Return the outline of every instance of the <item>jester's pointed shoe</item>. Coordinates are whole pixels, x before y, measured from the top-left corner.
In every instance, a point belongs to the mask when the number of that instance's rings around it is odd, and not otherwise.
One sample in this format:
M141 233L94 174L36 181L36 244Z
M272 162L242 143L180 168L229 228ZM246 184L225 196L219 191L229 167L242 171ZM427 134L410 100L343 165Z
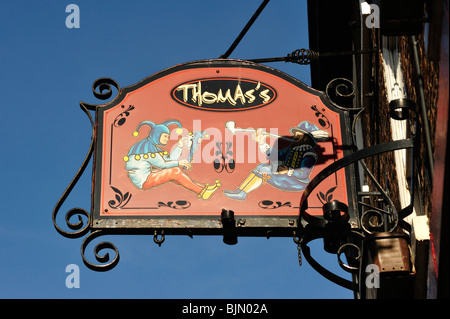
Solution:
M239 200L245 200L247 196L248 193L254 190L260 186L263 182L263 178L258 176L253 172L241 183L241 184L237 189L233 190L224 190L224 194L228 197L232 199Z
M238 188L235 190L224 190L224 194L228 197L232 199L241 200L245 200L247 196L247 194L245 191Z
M212 185L206 184L199 194L198 193L198 198L200 198L206 200L210 198L213 194L221 185L219 180L217 180L216 179L215 184Z

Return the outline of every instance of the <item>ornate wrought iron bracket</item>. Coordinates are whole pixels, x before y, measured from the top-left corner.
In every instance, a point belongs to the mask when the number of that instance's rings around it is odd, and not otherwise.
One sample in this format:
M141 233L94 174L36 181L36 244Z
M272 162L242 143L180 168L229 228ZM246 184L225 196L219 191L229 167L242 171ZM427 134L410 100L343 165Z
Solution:
M84 240L82 244L81 253L85 265L90 269L98 271L106 271L115 267L119 260L119 252L114 244L107 242L102 242L96 245L94 251L96 260L102 264L98 265L92 263L85 258L85 249L92 240L108 233L103 230L99 230L93 231L92 226L92 219L91 214L84 209L80 208L73 208L68 211L65 216L65 220L67 227L71 230L65 230L59 226L57 219L59 211L76 184L88 165L93 153L94 145L94 122L89 110L95 110L102 105L96 105L80 102L80 107L90 120L92 131L91 141L88 152L84 159L82 164L67 188L57 202L52 213L52 219L54 226L58 233L68 238L80 238L91 232ZM112 95L112 86L120 92L120 88L115 80L108 78L100 78L93 83L92 90L95 97L101 100L108 100ZM115 257L111 262L108 253L102 256L98 254L105 249L113 249L115 252ZM74 222L70 221L78 215L78 221Z
M67 226L73 231L67 231L58 226L56 221L56 217L61 207L85 170L89 162L93 152L94 141L93 134L91 137L91 141L88 152L84 159L82 164L78 171L60 198L55 206L53 211L52 216L53 223L57 231L62 235L69 238L76 238L84 236L89 230L90 220L90 214L85 210L81 208L74 208L70 210L66 213L65 219ZM88 110L84 104L80 103L80 107L85 113L88 117L91 123L92 131L94 128L94 123L91 115ZM72 223L71 220L73 216L78 216L78 223ZM83 222L82 215L89 220L87 222Z
M307 244L313 240L322 238L324 242L324 249L330 253L337 254L338 262L342 269L350 273L360 273L363 260L363 246L366 241L371 240L374 235L383 231L394 234L399 226L409 231L409 225L402 220L412 212L414 188L411 184L411 204L398 212L390 198L367 167L364 161L365 158L392 151L404 149L417 149L415 137L419 128L415 127L415 134L409 139L393 141L358 150L330 165L317 174L304 191L300 204L300 214L298 222L298 231L294 233L294 242L297 243L307 261L316 271L329 280L345 288L358 292L360 288L356 283L338 276L324 268L311 255L311 251ZM323 205L323 216L308 215L308 198L316 187L329 176L335 172L345 167L357 163L361 163L368 176L372 179L378 191L370 194L380 196L386 204L387 210L372 207L359 216L358 225L350 225L346 205L336 200ZM351 82L345 79L334 79L327 87L327 97L336 103L336 100L351 98L354 94L349 88ZM407 120L412 113L417 126L415 107L411 101L396 101L390 104L390 114L392 118L399 120ZM364 109L352 109L358 111L353 121L353 132L355 140L355 125L356 121ZM345 264L341 258L342 253L346 255L349 264ZM414 161L412 160L410 171L414 172ZM389 216L389 225L386 225L386 216ZM301 257L299 251L299 262Z
M325 204L323 208L324 212L323 216L315 216L308 214L307 209L308 205L307 200L314 188L327 177L338 170L357 162L367 157L376 155L382 153L401 149L414 148L414 139L412 139L388 142L358 151L332 164L318 174L310 183L303 194L300 207L299 230L299 234L302 238L302 251L305 258L316 271L331 281L339 285L357 292L359 288L352 282L337 276L328 271L318 264L311 256L307 243L314 239L323 238L325 248L329 253L338 253L338 261L342 268L347 271L352 272L356 271L358 266L343 266L340 257L344 250L350 247L357 251L357 257L352 258L356 261L360 260L361 252L359 246L354 243L366 238L364 232L352 230L348 222L348 218L345 205L337 201ZM397 228L400 217L393 206L392 216L393 220L390 231L392 231Z
M320 238L324 240L326 251L337 255L339 265L346 271L353 273L360 269L361 255L361 242L374 231L383 226L381 216L390 215L389 231L393 231L411 211L410 206L398 213L389 197L366 167L363 161L366 157L401 149L414 148L414 138L389 142L356 151L330 165L316 175L304 191L300 204L300 213L298 221L298 228L294 235L294 241L298 244L299 252L303 252L306 260L320 273L332 281L351 290L357 289L354 283L334 275L317 263L311 255L308 243L312 240ZM96 245L94 249L94 256L97 263L89 261L85 253L90 243L101 236L106 235L126 233L121 228L103 228L95 227L92 215L87 211L81 208L71 208L65 215L66 230L60 226L57 220L57 216L62 206L86 168L92 156L95 142L95 124L89 111L99 111L104 105L95 105L81 102L80 106L89 118L92 128L91 143L87 154L80 168L58 201L53 211L52 218L56 230L62 235L69 238L79 238L87 235L83 241L81 251L83 261L88 268L97 271L106 271L115 267L119 261L120 257L118 249L114 244L104 241ZM335 172L360 161L377 188L379 194L387 204L388 210L376 209L370 210L361 215L357 224L351 224L348 207L336 200L325 203L323 207L323 216L308 215L308 198L316 187L329 176ZM351 112L358 112L355 118L361 115L362 109L346 108L342 106L355 96L353 85L348 79L335 79L328 84L325 94L328 99L336 108L345 109ZM92 89L94 96L101 100L110 99L113 95L113 88L119 92L113 99L117 99L123 91L114 80L107 78L101 78L94 82ZM236 222L233 211L223 210L221 216L221 222L223 227L224 243L233 244L237 243L237 229L240 225L240 220ZM400 103L392 106L392 114L400 118L406 118L408 110L414 108ZM152 235L155 243L161 245L165 239L164 231L159 233L149 228L138 232L139 234ZM129 194L120 192L112 187L116 194L117 201L109 202L110 207L120 205L127 202L130 198ZM126 109L124 108L111 125L120 126L125 123L133 105ZM101 254L104 250L112 250L115 254L111 259L109 253ZM179 201L174 204L180 206L186 206L187 201ZM341 257L344 253L350 263L345 264ZM326 125L325 120L317 115L319 123ZM349 119L345 118L346 124L350 124Z

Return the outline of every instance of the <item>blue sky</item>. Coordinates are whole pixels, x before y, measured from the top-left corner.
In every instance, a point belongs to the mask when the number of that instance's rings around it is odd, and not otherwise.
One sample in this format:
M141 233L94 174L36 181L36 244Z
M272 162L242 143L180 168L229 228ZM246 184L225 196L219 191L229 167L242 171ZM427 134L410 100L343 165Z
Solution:
M180 63L218 57L225 52L260 4L261 0L123 1L27 1L19 0L2 3L0 14L0 88L2 97L0 134L2 141L1 174L0 265L0 298L254 298L285 299L328 298L352 298L353 294L322 277L304 261L302 267L298 265L296 246L291 238L240 238L236 246L226 246L218 236L168 236L162 246L158 247L151 236L106 236L120 251L121 261L113 270L103 273L91 271L83 264L80 249L83 238L69 240L55 232L51 216L54 206L82 163L90 144L91 130L89 121L79 107L79 101L99 104L91 92L91 84L100 77L112 77L123 87L131 85L157 72ZM308 48L306 0L272 0L230 58L255 58L284 56L298 48ZM73 207L90 208L91 164L86 171L62 207L58 217ZM349 275L340 269L335 256L323 252L321 240L311 244L313 255L327 268L348 279ZM277 68L310 85L309 66L272 62L271 67ZM80 29L66 28L66 5L76 3L80 9ZM69 263L80 267L80 288L67 288L65 283Z

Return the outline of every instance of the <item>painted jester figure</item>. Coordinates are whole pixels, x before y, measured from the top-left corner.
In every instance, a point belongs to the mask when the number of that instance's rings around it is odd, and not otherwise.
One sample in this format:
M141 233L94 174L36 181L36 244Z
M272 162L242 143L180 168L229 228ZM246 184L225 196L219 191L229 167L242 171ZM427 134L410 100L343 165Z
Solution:
M278 139L271 147L266 141L268 135L260 129L256 130L252 137L258 143L260 150L268 156L269 163L262 163L252 170L246 179L234 190L224 190L224 194L230 198L238 200L245 200L248 194L266 183L279 190L291 192L303 191L310 182L310 174L318 159L318 156L314 149L317 147L317 141L324 141L328 139L328 132L320 130L315 125L303 120L297 127L289 129L292 136L290 144L284 148L281 144L281 139Z
M140 189L147 190L171 182L181 186L197 194L198 198L206 200L210 198L220 185L219 180L212 184L201 184L193 181L181 168L188 170L192 169L192 164L187 159L180 159L183 149L193 147L189 137L182 137L170 153L162 148L168 144L170 131L169 126L175 125L181 128L181 122L174 120L167 120L159 124L149 121L144 121L139 124L133 136L138 136L138 132L141 127L147 124L151 129L149 135L132 146L124 159L126 163L125 168L132 183Z

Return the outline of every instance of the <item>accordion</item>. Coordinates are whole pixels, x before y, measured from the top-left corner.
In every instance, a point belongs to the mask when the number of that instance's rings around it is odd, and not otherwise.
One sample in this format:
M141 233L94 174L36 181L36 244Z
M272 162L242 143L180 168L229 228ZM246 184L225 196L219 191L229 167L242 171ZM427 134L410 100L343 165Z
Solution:
M303 159L308 156L312 156L315 160L317 160L317 156L315 152L313 151L313 147L310 145L298 145L300 146L289 147L286 153L285 154L284 162L284 166L294 169L300 168L302 163Z

